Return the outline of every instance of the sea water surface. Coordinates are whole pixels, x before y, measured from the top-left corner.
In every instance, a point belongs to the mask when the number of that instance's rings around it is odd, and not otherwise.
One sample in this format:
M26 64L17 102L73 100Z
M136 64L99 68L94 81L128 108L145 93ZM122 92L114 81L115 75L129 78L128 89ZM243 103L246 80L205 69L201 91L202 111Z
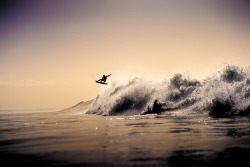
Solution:
M154 114L150 115L116 116L103 116L71 112L39 112L35 113L0 113L0 160L4 166L101 166L206 166L249 166L250 146L250 121L249 117L218 118L212 118L205 114L196 115L194 114L184 115L177 112L165 113L161 115Z

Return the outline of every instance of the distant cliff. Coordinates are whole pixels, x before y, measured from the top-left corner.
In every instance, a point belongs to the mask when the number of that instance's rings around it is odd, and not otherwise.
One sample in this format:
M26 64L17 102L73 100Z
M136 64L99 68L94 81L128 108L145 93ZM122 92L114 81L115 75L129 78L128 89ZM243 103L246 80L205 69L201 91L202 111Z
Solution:
M59 112L65 112L74 113L78 113L85 114L87 111L90 105L93 103L94 99L87 101L83 101L69 108L65 109Z

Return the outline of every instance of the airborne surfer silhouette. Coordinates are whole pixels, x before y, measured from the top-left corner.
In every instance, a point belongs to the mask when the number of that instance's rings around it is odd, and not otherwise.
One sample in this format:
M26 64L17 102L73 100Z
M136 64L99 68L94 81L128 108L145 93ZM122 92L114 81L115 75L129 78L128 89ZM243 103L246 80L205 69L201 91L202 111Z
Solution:
M104 74L103 77L95 82L102 84L108 84L106 83L107 77L111 76L110 75L112 74L105 76Z

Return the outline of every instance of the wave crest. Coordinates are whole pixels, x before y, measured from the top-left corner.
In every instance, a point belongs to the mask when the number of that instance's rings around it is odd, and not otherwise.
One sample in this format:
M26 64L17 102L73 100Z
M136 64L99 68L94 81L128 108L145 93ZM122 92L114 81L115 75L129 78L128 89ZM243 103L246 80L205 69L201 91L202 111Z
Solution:
M89 109L87 113L91 114L108 115L125 115L148 114L181 110L196 112L207 112L214 117L228 117L238 115L250 115L250 68L240 68L236 66L228 65L222 72L207 78L203 81L193 80L180 74L175 74L171 79L154 82L143 78L133 78L123 82L119 81L114 81L112 83L99 93L91 107Z

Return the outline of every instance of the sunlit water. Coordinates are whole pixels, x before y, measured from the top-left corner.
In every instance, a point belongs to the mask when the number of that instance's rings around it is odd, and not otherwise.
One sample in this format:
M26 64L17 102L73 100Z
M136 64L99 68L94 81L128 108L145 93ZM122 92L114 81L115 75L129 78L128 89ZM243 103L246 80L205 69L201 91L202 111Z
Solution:
M77 113L47 112L45 113L39 112L37 113L22 113L0 114L0 149L2 162L10 162L5 166L17 164L29 166L135 166L178 166L182 165L189 166L232 166L236 165L243 166L249 166L250 148L250 121L249 117L220 118L211 118L207 115L176 115L175 113L160 115L116 116L100 116Z

